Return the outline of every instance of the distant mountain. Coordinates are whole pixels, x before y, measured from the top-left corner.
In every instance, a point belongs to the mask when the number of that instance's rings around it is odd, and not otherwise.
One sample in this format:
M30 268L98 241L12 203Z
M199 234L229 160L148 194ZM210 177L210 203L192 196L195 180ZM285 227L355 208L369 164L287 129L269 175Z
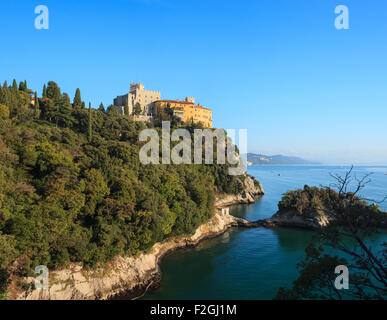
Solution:
M320 163L303 159L298 157L292 157L280 155L276 155L270 156L260 154L248 153L247 156L248 165L250 166L259 165L316 165L320 164Z

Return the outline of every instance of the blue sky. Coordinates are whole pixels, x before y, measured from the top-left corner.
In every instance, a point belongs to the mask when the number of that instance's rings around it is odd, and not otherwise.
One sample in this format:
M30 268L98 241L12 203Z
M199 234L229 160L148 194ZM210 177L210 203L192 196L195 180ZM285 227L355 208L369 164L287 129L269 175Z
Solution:
M186 96L193 96L203 105L213 109L214 127L249 129L248 151L269 154L295 155L328 163L387 164L387 2L383 0L237 0L129 0L95 1L22 0L2 2L0 14L0 27L2 31L2 45L0 49L0 80L27 79L29 86L40 92L44 83L54 79L72 98L77 87L81 88L83 100L92 102L95 107L102 101L106 105L111 104L114 97L128 90L130 82L143 82L148 89L161 91L163 98L182 99ZM34 26L34 7L41 4L47 5L50 13L50 30L36 30ZM349 6L350 30L338 30L334 28L335 7L341 4Z

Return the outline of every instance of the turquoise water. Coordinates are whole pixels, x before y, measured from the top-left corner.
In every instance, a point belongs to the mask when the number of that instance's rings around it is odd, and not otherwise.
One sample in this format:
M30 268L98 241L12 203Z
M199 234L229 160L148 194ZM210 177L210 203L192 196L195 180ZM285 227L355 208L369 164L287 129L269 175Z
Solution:
M280 286L290 286L293 280L297 278L296 264L304 258L304 250L311 240L313 232L304 230L282 229L271 230L261 228L252 230L240 229L233 229L218 238L203 242L196 248L177 251L164 259L161 265L163 277L160 289L147 294L143 299L272 299ZM337 167L268 167L250 167L248 171L261 182L265 190L265 195L258 200L256 204L232 207L231 213L249 220L255 220L270 217L276 212L278 202L285 191L292 189L301 188L306 184L320 186L326 186L333 182L328 173L344 173L347 168ZM376 200L381 199L387 194L387 167L358 167L353 171L359 176L373 171L372 181L362 193L364 197L371 198ZM379 206L387 212L387 202ZM387 235L382 238L378 237L377 241L387 240Z

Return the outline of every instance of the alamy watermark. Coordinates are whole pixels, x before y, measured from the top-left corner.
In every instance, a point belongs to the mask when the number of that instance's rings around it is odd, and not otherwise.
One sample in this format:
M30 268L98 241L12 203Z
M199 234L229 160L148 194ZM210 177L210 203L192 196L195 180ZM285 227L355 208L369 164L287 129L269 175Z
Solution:
M335 274L339 274L336 278L334 283L337 290L343 290L341 289L348 290L349 288L349 271L347 266L343 265L340 265L335 268Z
M35 288L38 289L48 289L49 287L49 271L47 267L43 265L41 265L36 267L34 273L39 275L35 278Z
M36 29L39 30L43 30L41 29L48 30L49 28L49 11L47 6L43 5L38 5L37 7L36 5L34 12L38 15L35 19L34 24Z
M203 164L203 148L204 150L204 164L214 164L214 140L216 140L216 164L226 164L226 158L228 163L237 167L229 167L228 174L235 176L245 174L247 161L247 129L239 129L239 154L235 151L235 146L231 141L235 141L236 129L228 129L226 134L225 130L221 129L194 129L193 137L188 129L181 128L174 130L171 134L170 121L162 121L162 131L161 141L157 130L153 129L146 129L141 131L139 137L139 141L144 142L148 142L140 149L139 156L140 162L145 165L152 164L160 164L160 145L161 147L161 164ZM171 142L178 142L172 149ZM192 156L192 141L194 146Z
M347 6L343 5L337 5L335 9L335 14L338 15L335 20L335 28L339 30L343 30L341 29L348 30L349 28L349 10Z

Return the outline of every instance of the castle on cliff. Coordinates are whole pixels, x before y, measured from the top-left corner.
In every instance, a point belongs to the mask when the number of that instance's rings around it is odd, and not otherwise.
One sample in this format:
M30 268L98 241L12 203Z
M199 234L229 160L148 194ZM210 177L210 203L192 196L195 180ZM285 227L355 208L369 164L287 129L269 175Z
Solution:
M192 97L186 97L184 101L176 100L161 100L161 92L146 90L143 84L130 84L130 92L121 96L117 96L114 100L114 105L117 109L118 113L122 115L133 115L136 121L153 121L159 112L163 112L168 107L172 109L175 116L179 117L184 122L189 122L200 123L205 127L212 128L212 110L204 107L199 104L195 106L195 99Z

